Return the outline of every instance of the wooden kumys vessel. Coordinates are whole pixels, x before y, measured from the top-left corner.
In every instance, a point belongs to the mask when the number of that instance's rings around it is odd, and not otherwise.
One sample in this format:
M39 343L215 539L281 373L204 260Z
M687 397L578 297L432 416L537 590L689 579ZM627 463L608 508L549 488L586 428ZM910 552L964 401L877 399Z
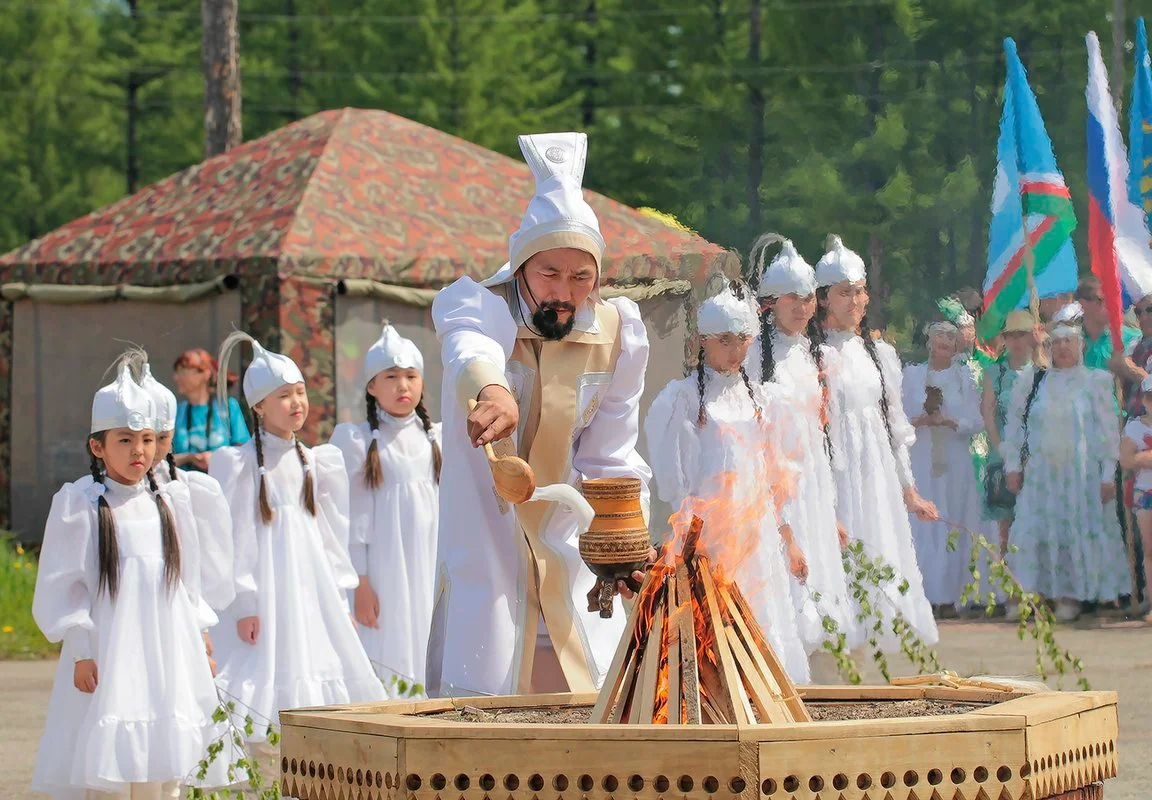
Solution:
M584 561L599 580L589 595L589 611L598 611L602 618L612 617L615 582L623 579L635 592L641 587L632 579L632 574L645 568L651 547L648 527L645 523L641 505L641 481L634 478L585 479L581 486L583 494L596 513L589 530L579 535L579 552Z

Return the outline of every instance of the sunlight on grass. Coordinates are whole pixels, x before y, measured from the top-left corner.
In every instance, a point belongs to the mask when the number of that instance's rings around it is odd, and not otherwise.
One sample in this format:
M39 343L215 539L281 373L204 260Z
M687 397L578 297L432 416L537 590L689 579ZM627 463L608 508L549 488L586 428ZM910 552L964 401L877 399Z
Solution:
M57 653L59 648L45 640L32 618L31 608L36 579L37 566L35 557L11 539L10 534L0 532L0 659L25 659L49 657Z

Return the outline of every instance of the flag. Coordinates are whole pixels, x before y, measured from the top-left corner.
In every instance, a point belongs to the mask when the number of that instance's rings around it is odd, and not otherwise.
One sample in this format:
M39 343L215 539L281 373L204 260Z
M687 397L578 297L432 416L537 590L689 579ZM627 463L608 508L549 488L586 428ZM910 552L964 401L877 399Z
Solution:
M1088 54L1087 115L1087 158L1089 201L1089 246L1092 272L1101 281L1102 293L1108 311L1113 343L1120 343L1125 293L1133 301L1152 293L1152 255L1143 209L1129 200L1129 160L1120 133L1118 116L1109 91L1108 77L1095 32L1085 36Z
M1144 19L1140 17L1137 21L1136 59L1132 97L1129 112L1129 143L1131 160L1128 182L1129 200L1147 214L1152 211L1152 66L1149 59L1147 36Z
M984 283L984 311L979 324L980 338L990 339L1002 329L1007 312L1030 305L1026 258L1029 253L1034 261L1034 279L1040 298L1076 290L1077 264L1071 238L1076 222L1069 191L1061 174L1035 98L1027 82L1026 72L1018 57L1013 39L1004 39L1007 68L997 156L998 163L992 202L992 218L989 231L988 268Z

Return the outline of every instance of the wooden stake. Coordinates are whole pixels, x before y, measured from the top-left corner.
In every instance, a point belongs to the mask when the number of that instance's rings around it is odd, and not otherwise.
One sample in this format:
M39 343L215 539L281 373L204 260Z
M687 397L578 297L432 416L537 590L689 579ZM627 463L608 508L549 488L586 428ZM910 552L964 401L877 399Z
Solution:
M770 691L735 627L728 627L726 631L729 645L735 657L745 687L761 723L782 723L791 721L789 712Z
M677 580L666 580L668 617L666 625L668 641L668 657L667 661L668 683L668 704L667 709L668 725L680 725L682 720L681 709L681 662L680 621L684 614L680 608L677 598Z
M743 695L743 686L740 680L733 657L727 643L723 620L717 600L717 592L711 571L710 560L704 556L697 556L698 578L704 597L704 610L711 624L719 669L719 676L726 697L730 703L737 722L754 723L751 713L744 714L747 708L747 697L742 704L737 699L737 694Z
M604 683L592 711L590 721L594 723L605 723L611 710L610 701L618 695L623 676L623 668L640 640L643 632L636 629L640 622L641 598L645 596L656 573L651 570L646 576L643 584L630 611L626 628L627 633L619 642ZM662 574L659 579L663 580Z
M655 601L653 612L653 620L644 650L643 658L637 691L638 701L634 704L636 711L630 717L631 724L651 724L653 720L665 623L665 592L661 589Z
M799 696L793 683L769 645L766 637L755 618L739 587L733 584L728 589L736 609L733 615L738 625L743 624L747 628L750 644L754 643L768 675L774 678L780 690L782 699L789 709L794 721L813 721Z
M686 606L686 611L680 614L678 622L682 667L682 694L687 725L702 724L702 718L699 673L698 668L698 644L696 640L692 610L692 593L688 568L682 559L677 562L676 575L676 593L679 605Z
M639 648L634 648L631 652L625 667L621 686L615 697L616 702L609 716L605 721L610 724L618 724L627 719L627 713L633 705L633 695L638 669Z

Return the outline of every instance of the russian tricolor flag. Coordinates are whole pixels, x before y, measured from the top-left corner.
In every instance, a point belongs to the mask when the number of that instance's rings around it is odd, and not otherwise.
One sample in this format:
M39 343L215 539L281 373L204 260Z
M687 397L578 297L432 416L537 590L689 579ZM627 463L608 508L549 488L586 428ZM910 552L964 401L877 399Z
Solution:
M1109 314L1113 342L1119 342L1126 294L1130 302L1152 294L1152 251L1149 247L1149 235L1143 211L1130 201L1127 190L1128 158L1120 133L1117 114L1109 92L1108 79L1096 33L1090 32L1087 37L1089 75L1086 93L1088 112L1087 122L1089 213L1088 229L1092 271L1101 281L1103 295Z

